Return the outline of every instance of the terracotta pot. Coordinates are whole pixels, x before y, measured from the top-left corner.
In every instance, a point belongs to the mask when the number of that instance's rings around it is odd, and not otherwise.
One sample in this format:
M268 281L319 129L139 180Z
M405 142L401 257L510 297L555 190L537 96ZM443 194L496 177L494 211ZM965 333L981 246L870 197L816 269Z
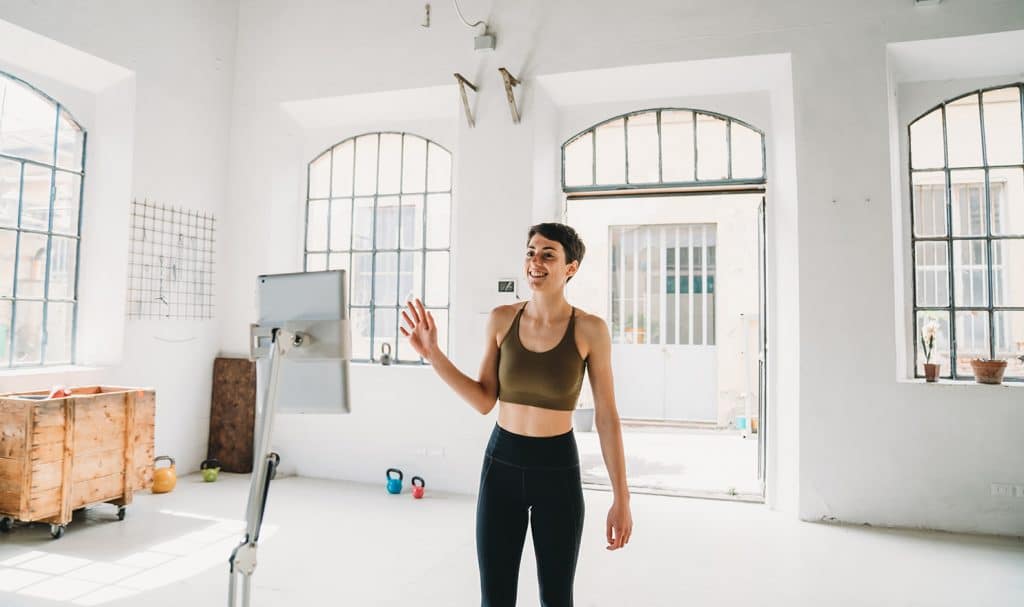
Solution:
M971 363L977 383L988 384L1001 384L1004 372L1007 366L1007 361L1003 360L993 360L973 359Z
M924 367L925 375L926 382L936 382L938 381L940 365L933 363L924 363Z

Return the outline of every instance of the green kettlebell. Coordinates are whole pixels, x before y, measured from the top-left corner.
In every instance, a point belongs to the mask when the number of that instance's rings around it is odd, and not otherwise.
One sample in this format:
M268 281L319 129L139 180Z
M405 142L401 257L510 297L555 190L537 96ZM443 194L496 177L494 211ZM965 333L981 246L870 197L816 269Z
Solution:
M216 459L211 458L203 461L201 464L201 474L205 482L213 482L217 480L220 469L221 469L219 461Z

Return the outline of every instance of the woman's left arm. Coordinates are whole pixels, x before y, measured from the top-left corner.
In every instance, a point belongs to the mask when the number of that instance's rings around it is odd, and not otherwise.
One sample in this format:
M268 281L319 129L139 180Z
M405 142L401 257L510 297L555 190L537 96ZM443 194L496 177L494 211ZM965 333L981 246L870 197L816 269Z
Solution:
M606 529L607 549L612 550L624 547L630 540L633 525L630 507L630 497L626 476L625 461L620 420L615 403L611 359L611 339L607 325L603 319L591 315L588 319L588 369L595 407L595 424L599 435L603 456L613 489L614 500L607 519Z

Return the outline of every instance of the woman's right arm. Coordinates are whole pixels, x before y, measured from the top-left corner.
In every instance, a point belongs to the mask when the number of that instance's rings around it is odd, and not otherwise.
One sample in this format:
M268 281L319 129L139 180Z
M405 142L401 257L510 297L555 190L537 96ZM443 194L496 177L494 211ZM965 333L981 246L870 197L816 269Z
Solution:
M498 332L501 318L500 308L496 308L489 314L486 331L485 351L481 363L478 379L474 379L461 372L440 349L437 342L437 332L432 315L425 310L420 300L407 303L408 310L403 310L402 315L409 328L401 327L402 334L409 338L409 342L420 355L431 364L437 374L462 398L481 414L486 415L492 410L496 403L498 390L497 379L498 347L496 337Z

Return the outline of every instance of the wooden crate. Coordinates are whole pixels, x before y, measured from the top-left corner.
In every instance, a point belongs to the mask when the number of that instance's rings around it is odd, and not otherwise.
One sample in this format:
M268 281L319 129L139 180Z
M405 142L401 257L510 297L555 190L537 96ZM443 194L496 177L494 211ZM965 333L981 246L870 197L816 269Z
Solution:
M151 487L153 481L155 393L152 389L88 386L73 389L70 397L46 400L47 391L0 395L0 515L18 520L48 522L61 528L71 521L73 510L105 501L123 507L131 502L133 491ZM44 396L41 400L28 399L24 396Z

